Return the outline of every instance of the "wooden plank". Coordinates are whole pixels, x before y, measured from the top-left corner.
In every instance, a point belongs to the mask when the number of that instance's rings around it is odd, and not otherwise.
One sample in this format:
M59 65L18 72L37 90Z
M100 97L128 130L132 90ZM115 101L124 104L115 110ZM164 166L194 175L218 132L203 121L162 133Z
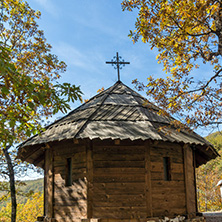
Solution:
M195 189L194 177L194 173L193 158L193 154L191 148L188 146L184 146L183 151L184 149L184 169L185 181L186 199L186 204L187 214L191 214L196 212Z
M113 168L126 167L124 168L128 167L143 168L145 167L145 163L144 160L140 161L111 161L107 160L109 161L99 160L101 161L94 161L94 168Z
M171 217L175 217L175 215L185 215L186 213L186 211L184 207L180 208L176 207L177 208L169 209L153 209L154 218L155 217L162 217L160 216L165 217L163 216Z
M78 181L78 180L86 178L86 173L77 174L73 173L72 176L72 180L74 181Z
M174 196L180 195L185 195L184 181L152 181L152 196L159 195L164 195L168 194Z
M94 191L93 195L94 201L100 202L104 201L105 202L112 201L112 202L116 201L119 205L121 201L122 200L126 200L124 201L128 200L128 202L139 201L141 200L145 202L146 196L145 198L145 194L133 194L127 193L129 194L118 195L114 194L108 195L105 193L95 193Z
M144 161L144 154L133 154L135 155L127 154L110 154L104 153L102 154L95 154L93 158L95 159L93 160L99 160L103 161L106 160L113 161L111 160L122 161Z
M144 146L104 146L98 147L97 145L94 150L94 154L101 154L105 153L110 154L136 154L141 153L139 154L145 153Z
M119 218L123 219L130 218L145 218L146 216L146 207L95 207L93 213L93 217L98 218Z
M158 180L159 181L164 179L164 172L151 172L151 180Z
M72 179L73 181L77 180L82 179L85 177L86 177L86 172L84 168L82 169L77 170L80 172L72 172ZM61 180L62 177L62 180L65 180L65 170L59 173L57 172L55 175L55 180L57 181Z
M184 174L184 168L183 163L173 163L172 161L171 166L171 172L174 173L179 173Z
M181 200L179 201L183 202L184 208L185 206L185 193L181 193L173 194L169 192L170 193L166 192L161 192L159 193L155 193L152 195L153 201L158 202L159 202L161 206L161 202L164 201L168 201L168 202L172 201L176 201Z
M88 140L87 139L86 146L86 164L87 176L86 174L87 180L87 218L92 218L93 212L93 178L93 170L94 172L93 165L93 145L92 141Z
M118 182L145 182L145 176L144 174L140 174L134 175L135 174L122 175L124 174L119 175L115 174L115 175L96 176L94 174L94 182L101 183Z
M26 160L34 154L39 150L42 149L44 150L45 148L45 146L36 145L31 148L33 149L22 149L22 152L20 153L20 157L22 160Z
M69 157L71 155L74 153L83 152L85 152L85 147L82 145L77 145L72 142L72 143L68 145L64 143L59 145L57 148L54 148L54 155L56 156L60 156L60 155Z
M55 185L59 187L64 186L65 186L65 178L63 174L63 176L60 174L55 174ZM79 181L83 180L86 176L86 174L73 174L72 177L73 183L75 183L75 181Z
M103 194L99 193L93 193L94 206L101 206L99 207L108 206L112 207L131 206L146 206L146 199L144 194L133 194L133 195L129 193L128 194L120 195L119 194L117 195L111 194L113 195L108 195L105 193Z
M73 206L86 207L87 203L86 200L80 199L79 200L68 198L61 198L63 197L55 199L55 203L54 206Z
M68 202L66 203L71 202L76 202L82 200L86 200L87 197L86 192L87 191L79 190L79 193L76 192L76 193L72 191L68 192L63 189L56 189L55 192L55 203L62 202Z
M163 157L165 156L155 155L151 155L150 159L151 157L151 162L162 162L163 161ZM175 157L169 156L171 159L171 163L181 163L182 165L183 162L183 160L182 156Z
M86 162L73 162L73 170L82 168L86 168Z
M164 157L162 156L168 156L176 158L178 158L182 156L182 153L181 152L177 150L173 150L169 147L165 147L164 149L152 147L151 150L150 156L151 154L151 156L156 155Z
M99 201L95 200L94 203L94 207L146 207L146 200L141 198L135 199L137 198L131 198L127 199L128 197L126 199L122 199L118 201L110 199L106 201ZM133 202L130 201L133 200Z
M153 202L153 209L163 209L168 210L168 211L173 209L176 208L183 208L185 209L186 205L185 207L186 202L185 204L185 199L181 199L177 198L178 199L162 199L161 201L157 199L154 201Z
M75 145L75 149L79 147L84 146L85 141L80 139L78 141L79 143L78 144L74 144L74 140L72 139L67 139L69 140L58 141L60 142L56 141L51 143L51 144L54 148L55 152L57 150L61 150L61 147L69 148L73 148L74 146L72 145Z
M151 176L151 168L150 151L150 145L151 145L149 141L148 140L145 144L145 180L146 188L145 192L146 198L146 207L147 217L151 217L153 216L152 207L152 193Z
M144 173L145 175L145 168L135 168L131 167L130 169L130 167L126 168L123 167L119 168L115 167L117 168L95 168L94 170L94 174L95 176L99 175L114 174L142 174Z
M60 156L58 157L59 156L54 156L54 163L55 167L64 166L66 165L66 158Z
M44 209L43 210L44 214L43 214L45 217L46 213L46 201L47 203L46 196L47 198L46 191L47 180L46 177L47 179L46 170L47 169L44 169L44 186L43 190L44 194L43 193L44 197L44 207L43 205ZM46 158L46 155L45 156ZM45 161L44 162L45 164ZM44 167L45 168L45 165Z
M45 154L44 153L42 154L36 158L35 157L35 161L32 163L36 166L40 166L42 161L44 162Z
M159 162L151 162L151 171L154 172L162 172L164 171L163 166L163 161ZM182 173L182 175L184 171L183 170L183 163L171 163L171 173Z
M171 180L174 181L184 181L184 174L182 173L171 173Z
M98 193L106 193L107 195L116 194L129 194L127 193L134 194L143 194L145 191L145 183L143 182L141 183L94 183L93 186L93 192Z
M178 188L168 187L165 187L161 188L157 189L159 188L153 188L152 191L152 196L155 196L157 194L165 194L169 193L171 195L176 195L182 193L184 193L184 187Z
M62 175L66 174L66 169L65 165L61 166L55 166L54 169L55 174L62 174ZM80 168L76 168L72 167L72 172L73 176L75 174L81 174L86 173L86 168L82 167Z
M180 150L181 153L181 151L180 144L170 142L164 141L158 141L158 142L157 144L153 144L152 147L165 149L166 147L170 147L170 149L175 150Z
M152 187L158 189L162 187L165 188L165 187L168 188L166 187L173 188L184 188L184 181L165 181L161 180L163 181L151 181Z
M198 212L197 199L197 192L196 177L196 147L195 147L192 149L193 153L193 168L194 172L193 173L194 177L194 181L195 193L195 204L196 212Z
M118 145L123 146L144 146L144 141L140 140L135 140L133 141L129 139L125 139L127 140L120 140L120 144ZM105 146L115 146L115 141L111 139L102 140L98 139L95 139L93 142L93 143L95 147L102 146L102 147Z
M77 166L78 169L78 165L80 165L87 166L83 164L87 163L86 162L86 153L84 152L79 152L77 153L73 153L68 156L61 156L63 155L57 156L56 155L54 159L55 163L55 166L62 166L66 165L66 161L67 157L69 158L72 157L73 159L73 167Z
M70 186L72 187L57 187L55 188L55 192L54 196L57 200L61 199L66 198L70 200L76 201L79 200L85 200L87 198L86 191L83 189L79 188L79 189L74 186ZM79 192L73 192L73 190L77 190Z
M164 173L162 172L151 172L151 180L153 181L157 180L158 181L164 180ZM171 181L184 181L184 174L182 173L171 173Z
M46 187L45 188L45 212L47 217L52 218L53 216L53 201L54 197L53 182L54 175L53 174L53 155L52 148L45 150L45 176L46 174L45 183Z
M87 216L86 207L85 205L85 207L81 206L83 207L73 206L55 206L55 216L56 218L61 217L65 217L67 216L71 218L69 219L74 218L85 218Z
M150 167L151 172L163 172L164 171L163 168L163 161L159 162L151 162L151 169Z

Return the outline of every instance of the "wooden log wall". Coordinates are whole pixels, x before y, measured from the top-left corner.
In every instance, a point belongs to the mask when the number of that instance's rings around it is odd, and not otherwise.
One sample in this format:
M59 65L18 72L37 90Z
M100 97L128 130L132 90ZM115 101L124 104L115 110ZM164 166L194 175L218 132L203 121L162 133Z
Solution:
M48 217L52 218L53 216L53 209L54 193L54 189L53 184L54 180L53 163L53 153L51 148L49 147L45 152L45 162L44 185L44 199L45 197L44 205L44 212Z
M146 190L145 179L145 149L144 144L136 145L131 143L125 145L122 141L120 145L115 145L113 141L105 143L101 141L93 144L93 208L92 213L93 218L142 218L146 218L147 214L145 188Z
M72 141L66 141L59 144L54 144L54 175L55 179L54 188L54 216L57 221L61 222L65 221L66 222L81 221L81 219L87 218L87 198L86 165L86 148L85 144L76 144ZM67 158L71 158L72 162L72 186L66 186L67 162Z
M197 210L196 196L195 181L195 172L193 151L190 146L185 145L183 151L184 149L184 157L185 181L185 186L187 191L186 196L186 200L187 212L190 214L195 214L195 213Z
M168 216L181 215L186 214L186 198L184 178L183 155L182 147L178 144L171 143L165 142L154 142L151 146L150 152L151 166L151 178L152 206L152 210L153 216ZM170 171L171 177L170 181L164 181L164 171L163 158L168 156L170 159Z
M192 150L188 147L183 147L178 144L164 142L142 141L123 141L116 143L111 140L96 140L92 141L91 140L80 141L76 144L72 141L67 141L53 144L53 159L49 157L51 152L47 151L47 158L46 163L50 163L46 169L51 172L53 166L54 180L54 187L52 189L53 193L48 192L46 210L58 220L56 221L77 222L87 218L116 219L128 219L167 216L172 217L195 212L195 191L193 161L193 157ZM72 186L66 186L67 162L67 158L72 158ZM164 178L164 157L170 158L170 180L165 182ZM52 181L51 177L47 177L47 181ZM50 206L50 197L52 201Z

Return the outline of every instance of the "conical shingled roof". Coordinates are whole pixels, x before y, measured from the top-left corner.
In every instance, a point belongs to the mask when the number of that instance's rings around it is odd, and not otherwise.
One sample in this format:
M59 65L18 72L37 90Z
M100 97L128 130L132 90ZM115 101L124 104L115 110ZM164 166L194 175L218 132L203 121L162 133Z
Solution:
M126 139L135 140L139 139L146 140L146 139L159 140L174 142L192 143L201 145L206 144L210 144L203 138L193 132L182 131L178 132L174 129L170 128L159 130L159 126L169 125L172 119L168 117L158 115L158 108L149 102L145 102L146 99L119 81L108 89L92 98L86 103L71 112L61 119L52 124L41 135L34 136L22 144L22 147L27 146L74 138L78 139L82 139L86 138L93 139L97 138L102 139Z
M209 160L218 156L211 144L202 137L191 131L182 130L179 132L172 126L170 124L173 118L158 115L159 108L149 102L142 96L119 81L111 87L95 96L88 101L59 120L47 127L46 130L39 135L35 135L20 145L20 150L19 155L21 154L21 150L28 149L33 146L39 146L51 142L72 139L106 139L118 139L122 140L126 139L135 140L149 140L147 139L173 142L188 144L192 144L199 147L198 150L204 153L204 160L199 162L198 165L205 163ZM209 146L211 151L208 150ZM21 159L25 160L22 156Z

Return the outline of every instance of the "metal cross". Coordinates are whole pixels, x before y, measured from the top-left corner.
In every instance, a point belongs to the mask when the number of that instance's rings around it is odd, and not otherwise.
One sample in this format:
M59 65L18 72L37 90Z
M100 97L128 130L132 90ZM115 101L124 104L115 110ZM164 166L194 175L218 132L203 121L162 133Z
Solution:
M111 61L106 62L106 64L112 64L113 67L114 65L114 69L117 69L118 77L118 81L120 81L120 74L119 70L122 69L123 66L125 66L125 64L130 64L130 62L125 62L120 55L119 57L118 55L118 51ZM122 68L121 66L122 64Z

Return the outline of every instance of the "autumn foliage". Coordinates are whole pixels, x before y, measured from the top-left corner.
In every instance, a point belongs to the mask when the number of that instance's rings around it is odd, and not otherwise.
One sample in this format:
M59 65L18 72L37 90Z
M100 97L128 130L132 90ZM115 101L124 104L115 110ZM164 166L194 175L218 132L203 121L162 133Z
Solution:
M148 43L151 49L155 48L158 50L157 61L163 65L163 70L167 76L158 77L153 75L148 77L148 83L141 83L136 79L134 82L139 89L144 89L163 110L167 110L167 112L176 115L184 123L194 127L210 125L217 125L222 123L222 114L221 107L222 103L221 90L222 65L221 67L222 43L222 0L152 0L148 1L140 0L124 0L122 3L122 9L130 11L134 10L138 11L138 16L135 25L135 31L130 31L129 35L135 42L141 39L144 43ZM207 63L208 70L212 70L204 77L200 71L194 71L201 66L204 70Z
M211 160L206 164L199 167L196 172L197 186L197 190L198 208L200 212L211 211L221 211L222 209L222 201L220 192L220 188L216 185L222 178L222 162L221 157L217 157L215 160ZM214 144L218 151L221 156L222 156L222 135L218 132L208 135L207 139L213 144Z
M17 222L31 222L36 221L36 218L41 215L43 215L43 193L35 193L29 198L25 204L21 204L19 203L17 207ZM6 222L10 221L11 215L11 203L8 203L7 205L0 210L0 222Z
M43 30L39 29L37 21L40 17L41 13L32 9L26 1L20 0L2 0L0 3L0 156L0 171L3 176L9 179L12 204L11 217L11 222L16 222L16 208L15 173L19 171L24 171L28 168L15 157L17 149L13 149L13 145L17 144L28 137L43 130L42 121L59 112L66 112L70 107L69 102L73 102L78 99L81 100L81 94L80 87L67 83L59 83L60 74L66 71L66 64L58 59L58 57L51 52L52 46L46 40Z

